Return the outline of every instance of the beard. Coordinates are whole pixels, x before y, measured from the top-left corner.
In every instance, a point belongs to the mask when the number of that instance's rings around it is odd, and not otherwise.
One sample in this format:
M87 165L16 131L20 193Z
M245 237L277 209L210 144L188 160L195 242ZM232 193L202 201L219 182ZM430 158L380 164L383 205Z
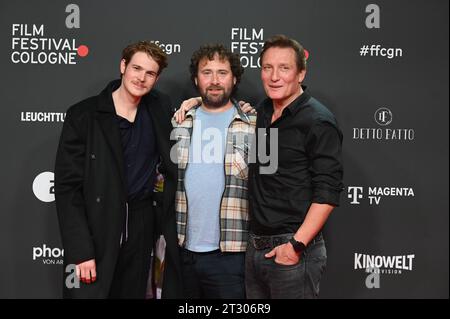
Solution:
M211 86L200 92L201 97L204 105L207 106L217 108L221 107L225 105L229 102L231 94L231 90L227 90L223 87L219 86ZM218 95L213 95L207 92L211 89L218 89L222 90L223 93Z

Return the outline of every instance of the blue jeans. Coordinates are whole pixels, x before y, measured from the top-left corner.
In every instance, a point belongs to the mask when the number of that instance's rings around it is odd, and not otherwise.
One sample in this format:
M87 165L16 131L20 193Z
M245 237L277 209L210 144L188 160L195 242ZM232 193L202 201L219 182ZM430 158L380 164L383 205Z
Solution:
M224 253L219 250L205 253L198 253L180 248L182 271L184 297L190 299L204 298L213 299L245 299L245 285L244 281L245 263L245 253Z
M275 263L275 257L267 258L264 255L269 252L275 247L288 241L294 234L284 234L272 236L257 236L250 234L249 241L247 249L245 271L246 292L249 299L313 299L318 298L320 280L326 265L326 249L324 240L320 234L315 237L303 252L299 263L287 266ZM266 245L259 245L262 241Z

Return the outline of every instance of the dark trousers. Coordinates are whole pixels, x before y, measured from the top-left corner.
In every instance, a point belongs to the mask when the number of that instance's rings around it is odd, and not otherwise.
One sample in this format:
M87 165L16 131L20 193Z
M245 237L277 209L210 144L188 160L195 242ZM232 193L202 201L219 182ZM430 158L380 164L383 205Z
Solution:
M245 253L223 253L219 250L205 253L198 253L180 248L181 252L183 286L185 298L194 299L202 298L215 299L245 299L245 284L244 280L245 262Z
M122 235L122 243L117 262L110 292L110 298L123 298L144 299L146 294L147 285L151 260L151 254L153 249L155 234L154 236L155 218L154 209L152 205L152 199L136 202L132 202L128 204L128 238L126 238L125 229Z
M326 265L326 249L324 241L321 234L317 235L308 245L305 251L303 252L299 263L292 265L280 265L275 262L275 257L267 258L264 256L275 247L288 241L294 234L286 234L271 236L256 236L250 233L246 257L246 284L247 298L252 299L314 299L318 298L319 294L320 281Z

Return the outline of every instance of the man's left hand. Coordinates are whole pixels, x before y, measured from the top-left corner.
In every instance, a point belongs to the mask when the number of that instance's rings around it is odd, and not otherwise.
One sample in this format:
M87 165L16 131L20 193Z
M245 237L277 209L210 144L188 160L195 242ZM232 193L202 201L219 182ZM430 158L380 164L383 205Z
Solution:
M275 263L282 265L293 265L297 264L300 260L300 254L297 254L290 243L286 243L278 246L271 250L269 253L265 254L266 259L267 258L271 258L275 255Z

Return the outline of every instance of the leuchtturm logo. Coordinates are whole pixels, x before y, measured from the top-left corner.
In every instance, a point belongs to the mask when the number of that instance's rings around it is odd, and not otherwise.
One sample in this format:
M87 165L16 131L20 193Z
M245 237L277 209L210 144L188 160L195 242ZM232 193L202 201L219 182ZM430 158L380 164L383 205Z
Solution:
M40 122L49 123L60 122L60 123L64 122L65 117L67 113L59 112L21 112L20 117L21 122Z
M349 186L347 195L350 200L350 204L355 205L359 205L365 197L369 199L369 205L379 205L383 197L413 197L415 196L413 188L409 187L389 187L371 186L367 187L357 186Z
M48 30L44 24L33 24L13 23L11 26L11 62L15 64L30 64L73 65L77 64L77 55L80 57L86 57L90 51L86 44L77 45L76 40L72 38L59 38L52 35ZM66 16L65 23L66 28L71 29L80 29L80 10L78 5L74 4L68 4L65 9Z
M32 185L32 189L34 194L40 201L45 202L52 202L55 200L54 189L54 172L43 172L37 175L34 180Z
M367 140L384 141L413 141L415 138L415 133L414 129L408 128L388 128L388 126L392 124L393 120L393 112L389 108L385 107L381 107L376 110L374 114L375 123L382 127L353 128L353 140L363 141Z

